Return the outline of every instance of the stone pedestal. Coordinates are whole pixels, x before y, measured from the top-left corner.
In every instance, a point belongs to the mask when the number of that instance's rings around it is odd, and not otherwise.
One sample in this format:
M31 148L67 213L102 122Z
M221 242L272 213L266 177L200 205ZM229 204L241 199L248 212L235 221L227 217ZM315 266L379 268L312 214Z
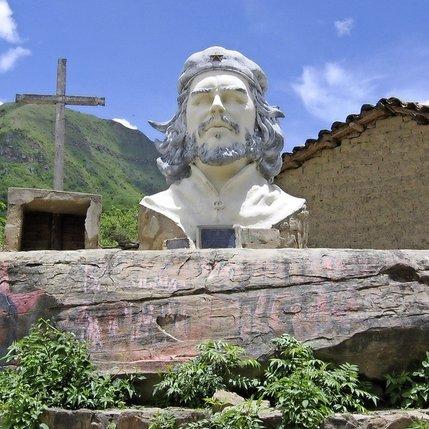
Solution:
M235 234L234 247L239 248L250 248L255 249L268 248L306 248L308 239L308 220L309 214L305 207L302 210L291 215L269 229L261 228L251 228L239 226L234 226ZM141 205L139 211L139 249L144 250L155 250L190 247L200 247L200 237L198 237L195 243L191 240L187 238L185 232L175 223L170 219L162 214ZM217 228L217 225L206 225L207 228ZM233 226L224 225L223 228L232 228Z
M93 194L26 188L8 188L8 208L5 229L5 250L11 251L34 250L63 250L92 249L98 247L99 222L101 211L101 196Z
M370 378L382 378L386 372L403 369L412 362L421 361L429 347L429 251L401 250L389 251L325 249L245 249L130 251L100 250L67 251L0 252L0 355L12 341L25 335L33 322L39 317L51 318L60 328L71 331L89 342L92 357L100 369L107 371L156 373L169 365L189 359L196 354L196 345L207 339L222 339L243 346L251 356L264 359L272 352L271 338L288 333L314 347L318 356L331 360L358 364L362 372Z

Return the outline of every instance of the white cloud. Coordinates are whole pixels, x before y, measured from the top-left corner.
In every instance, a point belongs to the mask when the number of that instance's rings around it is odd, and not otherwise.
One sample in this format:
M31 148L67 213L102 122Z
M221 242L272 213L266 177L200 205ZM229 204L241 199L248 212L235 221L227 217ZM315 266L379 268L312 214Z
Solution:
M425 101L422 101L421 104L429 106L429 99Z
M0 99L0 105L4 104Z
M6 53L0 55L0 72L6 72L12 69L18 59L25 57L31 54L30 50L20 47L19 47L9 49Z
M7 1L8 0L0 0L0 37L10 43L20 43L20 38L17 31L17 26L15 21L13 18L13 13Z
M347 19L335 21L334 25L338 36L341 37L346 35L350 35L352 29L354 25L354 20L351 18L347 18Z
M128 128L135 130L139 129L137 127L137 126L131 124L128 120L120 118L113 118L113 121L117 122Z
M328 121L343 120L348 114L359 112L362 105L373 100L374 94L372 82L375 78L362 77L356 73L342 67L337 63L325 63L324 67L318 68L310 66L305 66L301 76L297 82L291 86L300 97L309 112L320 119Z

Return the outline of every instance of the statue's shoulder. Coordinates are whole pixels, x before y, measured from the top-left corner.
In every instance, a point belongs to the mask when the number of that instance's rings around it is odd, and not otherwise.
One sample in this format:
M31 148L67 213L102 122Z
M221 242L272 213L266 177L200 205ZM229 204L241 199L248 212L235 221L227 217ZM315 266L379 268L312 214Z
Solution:
M158 208L168 208L174 206L174 200L172 191L170 186L169 188L163 191L159 192L155 194L145 196L141 201L140 205L148 208L154 210Z
M297 211L304 207L306 204L306 200L303 198L296 197L287 193L281 188L278 185L274 184L269 184L269 190L270 192L274 192L279 200L279 201L286 202Z

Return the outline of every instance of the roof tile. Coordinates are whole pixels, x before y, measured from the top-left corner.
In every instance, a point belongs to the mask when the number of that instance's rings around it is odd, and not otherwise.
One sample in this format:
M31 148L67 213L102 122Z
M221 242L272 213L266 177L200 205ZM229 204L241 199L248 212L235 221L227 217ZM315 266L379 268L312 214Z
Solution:
M297 168L308 159L313 157L322 150L335 147L341 144L341 140L351 133L360 132L356 130L363 130L367 125L375 122L380 119L396 115L411 116L418 123L422 125L429 125L429 106L414 102L406 102L394 97L389 98L382 98L375 105L367 104L362 105L359 114L352 114L348 115L345 122L337 121L333 122L331 126L331 130L321 130L318 134L318 139L307 139L303 146L297 146L293 148L291 153L287 152L283 153L283 162L282 171L289 169Z

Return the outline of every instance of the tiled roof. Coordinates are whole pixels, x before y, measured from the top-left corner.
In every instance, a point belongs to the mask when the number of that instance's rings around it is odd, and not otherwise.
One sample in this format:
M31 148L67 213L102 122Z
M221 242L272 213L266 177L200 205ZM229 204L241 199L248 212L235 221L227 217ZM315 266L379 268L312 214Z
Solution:
M283 161L282 171L300 167L307 160L313 157L322 150L339 146L342 139L353 133L360 133L364 131L367 125L389 116L401 115L410 116L417 122L425 125L429 124L429 106L413 102L404 102L396 98L382 98L375 105L365 104L362 106L359 114L352 114L347 117L345 122L336 121L331 126L331 130L321 130L318 135L318 139L307 139L303 146L294 147L291 153L284 153L282 157Z

